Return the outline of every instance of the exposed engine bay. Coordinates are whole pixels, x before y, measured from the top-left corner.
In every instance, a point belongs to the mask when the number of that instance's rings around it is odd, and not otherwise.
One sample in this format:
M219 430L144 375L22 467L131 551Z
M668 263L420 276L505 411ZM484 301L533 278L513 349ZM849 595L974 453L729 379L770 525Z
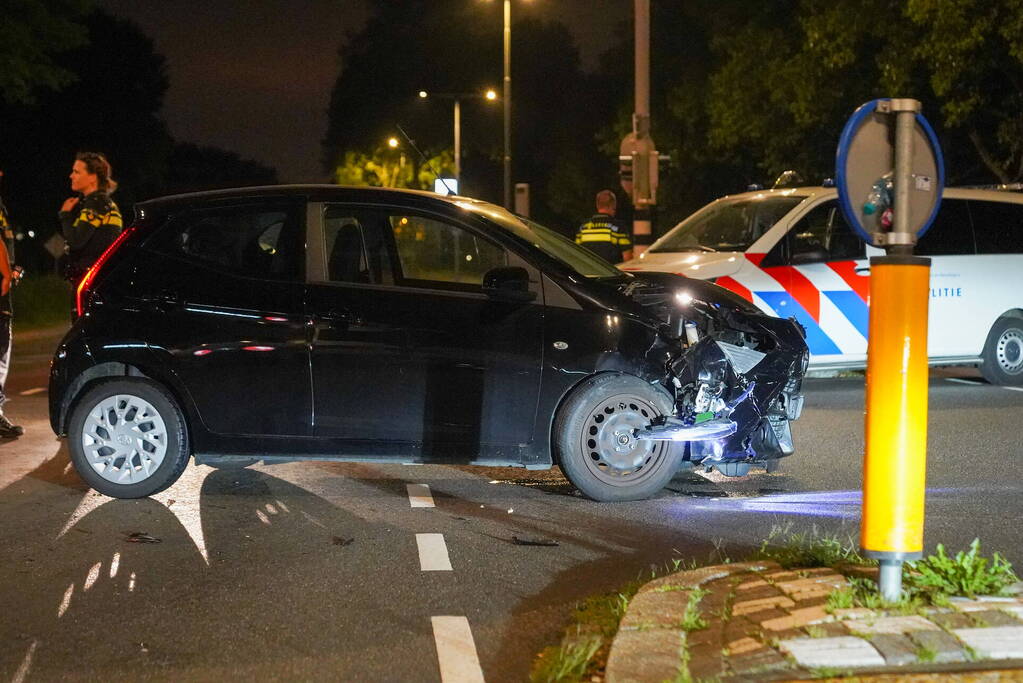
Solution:
M755 465L771 470L778 459L794 452L790 422L800 417L803 404L801 385L809 359L804 330L794 319L779 319L764 314L744 300L704 281L688 280L685 289L668 292L653 283L636 284L632 297L646 306L657 306L665 323L660 329L661 337L673 348L666 366L665 387L675 395L675 414L657 419L647 427L636 431L636 439L687 442L687 462L731 476L743 476Z

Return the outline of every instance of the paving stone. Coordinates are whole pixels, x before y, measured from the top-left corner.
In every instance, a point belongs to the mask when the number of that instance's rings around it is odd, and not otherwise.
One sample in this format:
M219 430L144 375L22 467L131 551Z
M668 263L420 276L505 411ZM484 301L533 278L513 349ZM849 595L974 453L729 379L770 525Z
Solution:
M905 635L883 634L875 634L868 641L881 653L887 664L897 666L917 662L918 658L918 649L915 643Z
M985 658L998 659L1008 659L1023 658L1023 626L1000 626L1002 627L957 629L952 631L978 655Z
M620 628L624 630L644 629L653 627L664 628L672 628L676 627L689 602L689 591L668 591L659 593L649 592L641 592L636 594L630 602L625 615L621 621Z
M902 634L915 631L930 630L939 630L938 626L926 618L918 615L910 616L882 617L871 620L859 620L845 623L847 627L854 633L867 634Z
M762 637L771 641L772 642L779 642L783 640L790 640L802 638L806 636L805 632L799 628L792 628L774 632L765 632Z
M839 620L872 618L876 613L872 610L864 608L846 608L844 609L836 609L831 613Z
M790 668L789 662L780 654L772 648L762 647L760 649L736 656L729 657L727 663L728 668L736 675L750 674L782 669Z
M925 631L916 631L906 634L919 646L935 652L933 662L938 663L961 662L968 660L967 654L958 641L954 637L943 631Z
M743 601L756 600L775 597L785 597L785 594L771 584L766 584L754 588L742 591L736 590L733 598L737 601Z
M763 574L763 577L773 583L783 581L795 580L799 578L798 574L793 571L783 570L785 571L779 571L767 572Z
M658 630L656 631L620 631L615 638L608 660L605 675L608 682L630 683L635 682L673 680L676 676L681 662L680 655L685 635L675 630Z
M736 586L736 591L746 591L755 588L767 586L771 586L768 582L761 578L757 578L750 581L747 581Z
M1003 607L1002 609L1008 613L1012 614L1023 621L1023 607L1011 606L1009 607Z
M827 614L823 606L816 606L803 609L792 610L786 617L784 617L762 621L760 625L764 628L771 631L778 631L793 628L798 628L806 625L833 618Z
M959 628L966 628L974 626L974 622L967 614L955 612L949 613L929 613L927 617L929 620L941 628L947 630Z
M979 611L969 613L969 617L973 619L976 624L969 624L959 628L969 627L974 625L982 627L1023 626L1023 623L1008 612L996 608L991 610Z
M725 646L730 657L738 655L763 648L763 644L757 639L747 636L733 641L727 642Z
M807 591L831 590L849 585L845 578L837 574L830 574L805 578L793 581L775 582L776 587L790 595Z
M785 652L789 653L801 666L812 669L821 668L847 668L884 666L885 661L881 654L867 641L851 636L833 638L803 638L782 641L778 646Z
M789 598L783 595L776 595L776 596L754 600L746 600L732 604L732 615L743 615L779 607L792 607L795 603Z
M723 624L723 639L727 641L735 641L750 636L758 635L760 632L759 624L751 621L743 617L732 617L734 618ZM966 624L963 626L970 626L973 624Z
M951 606L960 611L965 612L980 611L989 610L995 608L1008 608L1020 606L1020 602L1014 598L991 596L983 596L973 600L965 598L953 597L950 601Z
M844 622L828 622L824 623L810 625L806 628L811 628L819 632L823 633L825 637L838 637L851 635Z

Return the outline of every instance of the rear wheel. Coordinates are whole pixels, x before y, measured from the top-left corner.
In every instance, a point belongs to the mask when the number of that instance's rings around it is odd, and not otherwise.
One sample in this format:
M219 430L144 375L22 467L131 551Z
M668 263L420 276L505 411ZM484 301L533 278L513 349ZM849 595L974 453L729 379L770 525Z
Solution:
M76 404L69 421L68 440L71 459L80 476L96 491L115 498L138 498L151 495L167 488L179 478L188 462L189 453L184 418L174 399L163 388L146 379L126 378L103 383L88 391Z
M981 372L986 379L993 384L1002 385L1023 385L1023 319L1003 317L996 321L990 332L982 354Z
M648 498L663 488L679 468L684 451L684 444L667 441L636 440L634 430L648 426L653 419L672 412L672 400L667 393L633 376L610 374L602 374L585 381L567 399L559 411L555 424L554 444L559 463L567 478L587 497L600 501L622 501Z

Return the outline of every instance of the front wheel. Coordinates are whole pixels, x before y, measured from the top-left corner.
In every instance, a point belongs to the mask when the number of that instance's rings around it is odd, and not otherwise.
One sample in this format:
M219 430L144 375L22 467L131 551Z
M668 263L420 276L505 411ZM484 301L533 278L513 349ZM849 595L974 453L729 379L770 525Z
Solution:
M606 502L646 499L663 488L679 468L684 452L684 444L667 441L637 440L634 435L636 429L646 427L654 419L672 412L672 400L666 392L633 376L614 374L601 374L587 380L575 389L559 410L555 423L554 445L559 464L565 475L580 492L592 499Z
M989 334L982 355L981 373L990 383L998 385L1023 385L1023 319L1003 317L996 321Z
M166 489L179 478L188 462L189 450L184 418L174 399L163 388L150 381L134 377L102 383L86 392L76 404L70 417L68 439L71 459L80 476L98 493L117 498L142 498Z

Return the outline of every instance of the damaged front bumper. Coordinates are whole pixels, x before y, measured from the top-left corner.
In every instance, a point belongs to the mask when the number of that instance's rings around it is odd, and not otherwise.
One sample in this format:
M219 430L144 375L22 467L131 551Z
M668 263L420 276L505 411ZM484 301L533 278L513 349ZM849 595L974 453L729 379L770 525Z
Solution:
M675 389L675 415L665 417L636 432L637 439L689 442L688 459L694 465L717 468L722 473L735 476L745 475L754 464L770 467L778 459L794 452L789 422L800 417L803 403L801 385L809 357L803 329L797 322L744 311L719 309L705 313L698 332L680 340L684 351L668 364L669 380Z

